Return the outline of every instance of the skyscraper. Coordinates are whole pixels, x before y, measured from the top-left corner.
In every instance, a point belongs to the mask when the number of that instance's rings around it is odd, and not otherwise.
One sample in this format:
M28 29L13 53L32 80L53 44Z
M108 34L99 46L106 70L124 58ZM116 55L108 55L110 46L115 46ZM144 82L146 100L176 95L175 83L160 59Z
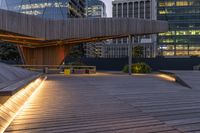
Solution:
M150 19L155 20L156 18L157 13L156 12L156 0L115 0L112 2L113 6L113 17L120 18L128 17L131 18ZM116 58L127 57L128 55L128 39L126 38L121 39L113 40L113 44L107 45L107 48L104 49L107 58ZM143 57L154 57L156 54L156 35L145 35L147 36L142 36L134 37L134 44L135 46L140 45L142 48L143 46L143 53L144 53Z
M85 0L0 0L0 8L3 9L14 11L27 14L40 16L41 17L51 19L65 19L69 17L83 17L85 13Z
M198 0L158 0L158 19L161 20L167 20L169 23L170 31L166 33L163 33L159 34L158 38L159 50L160 55L169 56L200 56L200 5L200 1Z
M86 16L89 17L94 17L92 18L96 17L94 18L102 17L106 17L106 7L104 3L105 2L103 2L100 0L86 0L87 5L86 8Z
M93 18L97 18L106 17L106 7L104 3L100 0L86 0L87 5L86 8L86 17ZM102 54L103 45L105 44L105 40L104 42L97 42L93 43L95 42L85 44L85 53L86 57L93 58L99 58L103 57L103 52Z

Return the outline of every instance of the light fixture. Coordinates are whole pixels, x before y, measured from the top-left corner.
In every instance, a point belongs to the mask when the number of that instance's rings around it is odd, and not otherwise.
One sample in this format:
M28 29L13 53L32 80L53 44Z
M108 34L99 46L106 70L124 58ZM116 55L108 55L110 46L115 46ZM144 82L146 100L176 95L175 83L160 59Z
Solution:
M46 77L41 77L35 80L29 84L25 87L23 88L18 92L9 98L4 104L0 105L0 133L3 133L10 124L15 117L16 117L18 113L22 111L22 110L27 104L30 100L32 98L33 98L36 93L43 87L44 81L45 81L47 77L45 76Z
M165 74L157 74L157 77L159 77L166 80L175 82L176 81L175 77Z

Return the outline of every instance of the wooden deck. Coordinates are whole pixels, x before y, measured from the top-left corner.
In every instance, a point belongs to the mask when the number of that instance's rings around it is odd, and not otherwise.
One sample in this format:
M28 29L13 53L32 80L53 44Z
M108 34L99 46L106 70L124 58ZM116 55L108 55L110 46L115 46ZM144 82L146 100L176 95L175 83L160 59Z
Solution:
M183 87L173 82L163 80L153 76L132 76L132 77L124 75L105 75L99 76L77 76L67 77L55 75L48 78L43 89L36 94L36 98L31 99L30 103L24 109L15 119L8 128L6 132L11 132L36 133L40 132L45 133L45 132L52 133L58 132L73 133L96 133L100 132L105 133L156 133L173 133L186 132L190 133L195 132L200 132L200 91Z

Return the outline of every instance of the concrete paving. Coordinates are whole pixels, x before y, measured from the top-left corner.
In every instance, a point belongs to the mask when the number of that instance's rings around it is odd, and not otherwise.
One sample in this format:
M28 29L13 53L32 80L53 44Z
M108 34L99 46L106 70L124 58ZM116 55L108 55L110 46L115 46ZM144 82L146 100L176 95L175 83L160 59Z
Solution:
M69 76L71 77L56 75L49 76L43 87L23 110L15 119L7 129L6 132L11 132L36 133L40 132L45 133L63 132L68 133L96 133L100 132L105 133L155 133L159 132L166 133L173 133L186 132L190 133L195 132L200 132L200 92L193 89L189 89L174 82L166 81L153 75L139 75L135 76L104 74L100 74L95 76Z
M166 71L172 73L173 73L179 77L186 83L190 86L191 86L191 88L196 90L200 90L200 71L181 71L173 70L175 71L170 70L172 71Z

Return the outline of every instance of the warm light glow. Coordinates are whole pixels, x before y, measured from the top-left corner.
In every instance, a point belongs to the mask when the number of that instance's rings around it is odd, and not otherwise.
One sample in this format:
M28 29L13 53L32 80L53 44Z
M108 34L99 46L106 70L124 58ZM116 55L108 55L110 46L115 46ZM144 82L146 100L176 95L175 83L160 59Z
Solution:
M148 74L146 74L138 73L134 73L131 75L138 76L144 76Z
M2 122L1 121L1 125L4 127L2 128L0 128L0 133L3 133L12 121L17 115L19 113L20 113L27 104L34 96L43 86L43 84L46 79L46 77L43 79L39 78L32 82L27 86L18 92L14 95L9 98L4 104L0 106L0 116L6 121Z
M160 74L156 75L157 77L162 78L166 80L175 82L177 80L172 76L171 76L164 74Z

